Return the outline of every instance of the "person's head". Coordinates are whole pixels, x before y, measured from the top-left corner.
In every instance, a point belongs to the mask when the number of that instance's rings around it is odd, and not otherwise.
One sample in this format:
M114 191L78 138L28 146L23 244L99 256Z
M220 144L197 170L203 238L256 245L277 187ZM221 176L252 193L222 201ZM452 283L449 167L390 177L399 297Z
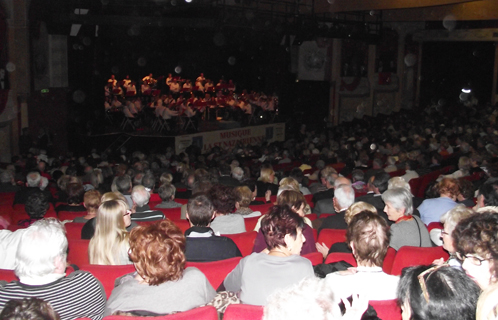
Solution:
M341 318L341 313L338 304L337 297L334 296L332 288L322 279L314 277L301 280L300 282L289 287L278 291L269 296L267 305L265 306L263 320L269 320L292 319L337 319Z
M142 184L146 189L147 191L152 192L153 189L154 191L154 188L156 180L153 174L149 173L146 173L143 178L142 180Z
M1 172L0 177L0 183L5 184L13 184L14 178L14 176L11 171L7 170L5 170Z
M40 173L36 172L31 172L27 174L26 179L27 182L26 183L27 187L39 187L40 185L41 177Z
M303 171L299 168L296 168L292 169L289 175L289 177L291 177L295 179L299 184L303 182L302 181L304 177Z
M121 193L117 192L108 192L103 194L100 201L101 201L101 203L112 200L121 200L125 202L126 204L127 200L126 199Z
M123 194L130 194L132 188L132 184L130 176L125 174L125 175L120 176L116 177L114 182L116 186L118 192L122 193Z
M335 179L339 176L334 168L328 166L324 168L320 171L320 175L321 183L328 188L332 188L334 185Z
M404 216L408 216L413 213L413 209L412 194L404 188L394 188L384 192L381 197L385 204L384 212L387 214L389 220L396 221L400 218Z
M231 170L232 176L232 177L239 181L242 181L244 177L244 170L240 167L235 167Z
M52 274L64 274L66 267L66 255L68 243L63 225L57 219L49 218L37 221L30 225L22 235L16 254L16 263L15 272L18 277L42 278Z
M284 177L279 183L279 188L289 187L294 190L297 191L299 191L299 184L294 178L290 177Z
M134 186L131 193L131 197L133 201L137 206L138 207L142 207L148 204L150 198L150 194L145 188L143 185L136 185L138 186Z
M217 184L217 185L212 186L208 193L214 208L217 214L226 215L224 214L229 214L233 212L235 208L235 196L232 188L224 185Z
M149 285L158 285L168 281L174 281L178 280L182 277L186 262L185 253L185 238L181 230L170 220L166 219L148 226L140 226L135 228L131 231L129 240L130 244L129 257L133 262L138 273L143 280Z
M458 164L458 168L463 172L467 174L468 174L471 167L471 160L469 157L463 156L459 158Z
M260 171L260 180L263 182L270 183L274 183L275 173L271 167L271 166L267 167L263 166Z
M172 177L171 173L166 173L166 172L162 174L161 175L159 179L160 181L160 185L162 185L166 183L171 183L173 180L173 175Z
M83 197L85 192L82 184L80 183L69 183L66 188L66 192L68 196L67 201L68 204L72 204L76 205L77 204L81 204L83 201Z
M360 201L354 203L350 206L348 208L345 212L344 218L345 222L349 225L351 221L352 218L357 214L363 211L369 211L373 213L377 214L377 209L372 205L366 202Z
M245 208L248 207L252 199L252 193L248 186L239 186L234 189L234 190L236 198L236 207L240 208L241 207Z
M334 200L334 205L337 209L342 210L346 209L354 203L355 197L355 193L353 188L349 185L345 184L342 184L335 188L333 202Z
M411 192L411 188L408 182L406 182L403 178L398 176L399 177L394 177L388 180L388 191L389 189L398 188L403 188L410 192Z
M103 235L113 234L115 232L126 232L125 228L129 226L131 223L130 211L126 202L122 200L109 200L107 201L103 201L99 207L96 220L95 230L95 234L100 233Z
M473 210L462 205L457 205L452 209L443 214L440 218L440 222L445 226L441 233L441 238L443 242L443 248L450 253L456 253L455 243L452 234L457 224L462 220L470 216L474 213Z
M83 203L88 213L96 213L101 203L101 195L99 191L95 190L90 190L86 192L85 193L83 199Z
M389 174L383 171L377 173L372 177L374 181L371 181L371 185L373 186L374 190L375 193L380 194L384 193L387 189L390 176Z
M158 193L162 201L167 202L169 201L173 201L175 196L176 191L176 187L173 184L169 183L165 183L158 189Z
M212 203L207 194L203 193L195 193L188 201L186 211L186 215L192 226L206 227L210 225L211 222L214 218L214 209Z
M277 198L277 204L280 205L285 205L289 206L292 210L302 217L304 216L304 208L306 204L306 200L304 197L300 192L292 190L284 190Z
M334 184L334 188L336 188L341 185L347 185L351 186L351 180L348 179L348 178L340 176L339 176L335 179Z
M398 288L398 300L402 310L402 320L414 319L423 320L475 320L476 306L480 291L479 287L459 269L448 266L435 267L427 266L416 266L403 269Z
M477 202L479 207L490 206L498 206L498 179L489 179L480 187L477 199L478 201Z
M459 188L457 179L449 178L443 178L438 184L437 186L440 196L443 196L448 197L454 200L455 200L459 193Z
M474 195L474 188L473 184L469 180L463 179L458 179L459 193L458 197L457 195L457 200L459 201L463 201L467 199L473 199Z
M364 180L364 172L362 170L356 169L352 171L352 178L353 182L362 181Z
M301 232L304 225L303 218L296 213L287 205L277 205L270 208L268 213L263 218L261 221L261 229L269 250L277 248L281 248L289 254L299 254L305 239Z
M45 194L41 192L34 192L29 195L25 203L25 210L28 215L33 219L40 219L44 217L46 213L49 208L49 202Z
M60 319L59 315L55 312L50 303L38 298L25 298L23 299L13 299L6 302L2 311L0 314L0 319L5 320L58 320Z
M483 289L493 283L497 283L498 269L498 213L492 212L483 212L471 216L459 222L453 232L453 237L456 244L457 253L463 260L462 267L469 276Z
M390 233L389 228L385 219L370 211L364 210L352 217L347 229L346 235L347 241L351 248L352 248L353 254L359 265L368 266L382 266L389 244Z

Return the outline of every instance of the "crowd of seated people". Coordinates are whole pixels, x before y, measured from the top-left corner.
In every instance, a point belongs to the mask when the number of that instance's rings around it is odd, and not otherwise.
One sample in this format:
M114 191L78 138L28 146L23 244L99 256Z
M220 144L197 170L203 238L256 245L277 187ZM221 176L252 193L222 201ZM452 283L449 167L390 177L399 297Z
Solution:
M90 310L81 309L78 315L97 319L118 312L147 311L154 315L186 310L212 302L224 291L234 292L241 303L259 305L289 301L282 292L300 293L295 290L323 281L337 302L346 295L371 294L367 300L382 300L380 294L371 293L380 282L385 282L384 299L398 299L406 319L475 319L477 300L482 290L490 297L497 284L498 253L494 244L498 239L498 166L498 133L494 131L497 111L489 107L474 114L469 110L470 125L438 114L422 115L427 121L418 123L408 112L327 128L322 132L301 130L286 141L254 146L240 144L231 149L214 148L202 155L196 147L190 147L183 153L175 155L170 147L161 153L128 152L124 149L81 157L71 155L49 158L44 168L49 185L42 187L36 149L22 157L16 157L3 173L11 176L4 183L19 181L16 192L8 191L0 195L5 210L9 205L12 212L1 212L2 225L12 222L27 195L40 195L51 203L45 217L69 212L85 218L72 220L88 231L90 262L107 265L133 263L137 271L120 280L106 306L97 289L89 299L95 304ZM64 276L67 242L64 235L49 245L55 246L50 268L35 276L19 262L30 265L48 251L38 249L30 237L41 228L53 228L50 235L64 229L56 219L40 219L29 226L21 225L0 232L0 268L15 269L20 282L0 283L0 309L9 299L31 297L18 287L38 285L64 291L74 281L97 282L83 271ZM400 277L381 270L388 251L416 247L427 249L437 245L439 237L450 258L434 260L434 265L406 269ZM254 237L253 253L244 256L219 288L213 288L198 270L185 267L185 263L241 257L243 249L231 237L252 232ZM324 280L315 280L312 264L306 257L318 251L325 258L338 252L351 251L354 265L347 272L329 274ZM334 251L318 240L325 230L342 230L346 235L340 248ZM156 310L158 291L175 290L180 301ZM67 315L68 305L45 296L62 319L72 319L74 315ZM128 302L126 292L133 289L144 294L139 298ZM460 302L458 312L453 312L447 300ZM437 294L437 288L454 281L458 283ZM418 176L405 179L406 169L417 172ZM241 209L260 210L261 215L245 217L253 212ZM161 263L152 253L172 259ZM318 291L306 300L320 299ZM90 204L97 192L104 196ZM225 255L220 257L219 246L223 246ZM301 191L304 187L311 193L305 196ZM464 167L467 159L471 159L470 168ZM195 296L183 286L196 290ZM77 207L87 211L71 211ZM186 283L176 281L182 276ZM470 294L461 296L462 289Z
M128 76L123 81L117 81L113 74L105 86L105 100L104 104L106 112L122 111L127 118L140 118L146 110L150 110L149 114L164 120L177 119L181 114L193 119L196 123L201 119L205 120L218 118L231 119L249 124L252 113L259 115L252 121L260 123L262 118L266 121L272 120L272 115L278 108L278 97L274 95L267 95L262 92L247 92L247 90L238 90L231 79L227 83L222 79L215 85L202 74L195 80L195 86L192 86L192 80L173 77L170 73L165 80L165 86L158 86L158 82L164 79L156 80L151 73L140 81L142 90L137 90L135 81L131 81ZM152 127L157 128L157 124Z

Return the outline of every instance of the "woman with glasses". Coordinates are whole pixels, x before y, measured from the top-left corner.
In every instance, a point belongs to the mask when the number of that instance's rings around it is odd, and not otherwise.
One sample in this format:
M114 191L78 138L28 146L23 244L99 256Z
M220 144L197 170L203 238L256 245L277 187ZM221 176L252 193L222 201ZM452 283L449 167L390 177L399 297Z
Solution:
M91 264L110 265L123 265L132 263L128 257L129 242L128 240L129 236L126 227L131 224L130 212L127 203L122 200L111 200L102 203L99 208L96 220L95 231L93 236L90 241L89 248L89 260Z
M456 244L457 251L457 255L462 261L462 267L470 278L472 278L483 290L492 284L497 283L498 267L498 213L490 211L484 211L463 220L457 225L453 233Z
M442 245L444 249L448 252L450 256L448 260L446 261L442 258L435 260L432 264L441 265L444 263L451 265L451 266L461 268L461 261L456 256L456 252L455 241L452 234L457 224L462 220L474 214L473 210L462 205L458 205L441 216L440 220L444 227L439 233L439 236L442 241ZM431 230L431 237L436 231L436 230Z
M479 286L468 277L461 270L444 265L442 266L416 266L403 269L398 288L398 300L402 310L402 319L405 320L415 319L420 320L472 320L476 319L476 307L480 292Z

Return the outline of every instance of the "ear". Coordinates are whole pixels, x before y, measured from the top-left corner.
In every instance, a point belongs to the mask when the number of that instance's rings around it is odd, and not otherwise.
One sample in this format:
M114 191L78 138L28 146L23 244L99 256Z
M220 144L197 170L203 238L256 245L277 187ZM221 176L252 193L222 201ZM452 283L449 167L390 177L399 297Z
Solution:
M213 211L212 218L211 216L211 221L213 221L215 219L216 215L216 211Z
M485 206L484 201L485 199L483 195L482 194L478 196L477 201L478 207L481 208Z
M351 248L353 256L355 256L356 252L353 242L352 240L349 244Z
M291 248L292 244L295 239L294 240L290 234L286 234L284 238L284 241L287 248Z
M240 207L240 203L239 202L235 202L235 208L238 210Z
M66 269L66 262L65 255L60 255L62 256L57 256L54 261L55 268L54 273L59 274L64 274Z

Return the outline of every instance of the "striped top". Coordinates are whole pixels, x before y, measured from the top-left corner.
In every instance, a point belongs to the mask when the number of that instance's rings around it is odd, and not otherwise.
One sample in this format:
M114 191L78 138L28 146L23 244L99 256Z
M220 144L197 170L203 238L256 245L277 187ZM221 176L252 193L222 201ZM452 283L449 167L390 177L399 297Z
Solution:
M34 297L42 299L50 303L62 320L68 320L86 317L96 320L102 319L106 301L106 296L102 285L91 273L83 271L75 271L69 275L49 284L32 286L23 284L18 281L13 281L9 283L0 280L0 312L7 302L12 299L20 299Z

